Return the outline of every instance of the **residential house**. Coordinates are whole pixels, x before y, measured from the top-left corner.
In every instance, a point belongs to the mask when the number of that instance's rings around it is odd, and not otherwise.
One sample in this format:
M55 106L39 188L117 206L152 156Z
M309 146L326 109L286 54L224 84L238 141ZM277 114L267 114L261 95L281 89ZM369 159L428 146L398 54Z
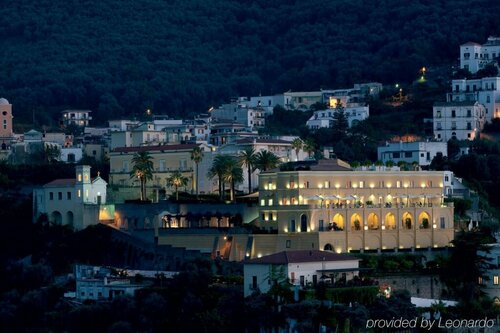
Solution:
M267 293L273 285L280 283L288 282L293 286L297 286L304 287L310 285L314 286L327 278L331 280L335 279L350 280L359 273L359 263L360 259L347 255L334 253L329 251L307 250L299 250L295 251L284 251L244 261L244 297L250 296L253 292L258 291L262 293Z
M217 120L231 120L237 123L242 124L252 130L265 127L265 118L268 112L261 107L248 107L247 103L247 99L243 98L233 99L230 104L224 104L218 108L212 109L211 112L212 119Z
M485 68L485 66L495 61L500 57L500 37L496 37L490 36L485 44L480 44L473 42L468 42L464 44L460 45L460 68L465 69L469 71L474 74L481 69Z
M93 111L87 110L65 110L61 112L61 125L66 126L73 125L77 126L82 127L88 126L90 121L92 118L89 114Z
M380 146L377 148L378 156L378 160L386 163L389 161L393 161L395 165L401 162L405 162L409 164L416 162L421 166L428 166L436 156L447 157L447 142L425 141L406 142L400 141L388 143L384 146Z
M456 79L452 81L452 92L447 94L447 102L477 102L481 104L485 107L485 121L491 121L496 118L500 118L500 77L485 77L487 78L471 79Z
M284 105L285 109L292 110L298 110L305 111L309 110L312 105L319 102L322 102L322 91L304 92L294 92L288 91L283 94L284 98Z
M485 109L483 105L476 102L463 101L465 102L435 102L433 109L434 135L437 140L443 141L447 141L453 138L460 140L473 140L478 137L485 124Z
M307 127L312 130L322 128L332 128L334 125L335 113L340 111L338 108L329 108L329 109L315 111L311 117L306 123ZM369 116L369 106L361 103L349 103L343 110L348 122L348 126L351 127L368 118ZM336 103L332 105L337 105Z

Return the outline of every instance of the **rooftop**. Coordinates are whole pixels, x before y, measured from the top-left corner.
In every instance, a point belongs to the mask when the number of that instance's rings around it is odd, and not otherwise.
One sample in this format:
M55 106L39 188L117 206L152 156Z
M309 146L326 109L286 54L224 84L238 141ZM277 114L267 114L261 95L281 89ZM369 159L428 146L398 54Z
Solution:
M166 151L187 150L191 150L198 146L198 144L178 144L174 145L170 145L148 146L125 147L119 147L114 149L113 152L127 153L132 152L136 152L149 151L147 152L156 151Z
M463 44L459 45L462 46L481 46L481 44L474 42L468 41L470 42L467 42Z
M434 106L439 106L443 107L450 106L473 106L478 103L474 101L454 101L450 102L436 102L435 101Z
M324 251L314 250L298 250L296 251L284 251L269 255L261 257L262 258L256 258L245 261L245 264L284 264L295 263L318 262L347 261L352 261L354 260L359 261L360 259L347 255Z
M346 162L339 159L327 159L323 160L318 160L291 162L286 163L280 166L280 171L352 171L351 166ZM276 169L271 171L276 173Z
M71 187L75 186L76 182L76 179L74 178L70 178L72 179L57 179L50 182L44 185L44 187Z
M245 139L236 140L236 143L239 144L262 143L269 144L290 144L291 146L291 142L289 141L279 139L259 138L243 138Z

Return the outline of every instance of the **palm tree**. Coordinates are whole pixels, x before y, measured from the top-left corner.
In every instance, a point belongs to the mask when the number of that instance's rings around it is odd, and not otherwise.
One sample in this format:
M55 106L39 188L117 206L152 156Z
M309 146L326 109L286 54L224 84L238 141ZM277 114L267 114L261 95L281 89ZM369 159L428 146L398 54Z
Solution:
M147 151L141 151L134 154L132 158L133 167L130 173L130 178L138 177L140 182L140 187L141 201L146 200L146 185L147 181L153 179L153 169L154 171L152 157Z
M191 160L195 163L196 167L196 179L195 183L196 189L196 198L198 201L199 197L199 191L198 187L199 183L199 164L202 160L204 155L203 150L198 146L196 147L195 147L191 153Z
M255 161L255 167L261 171L265 171L276 168L280 163L280 158L276 155L273 153L266 150L264 150L257 153Z
M303 147L303 143L301 139L299 138L295 138L292 142L291 144L296 154L296 158L297 162L299 159L299 155L298 155L300 151Z
M307 153L309 158L311 158L311 154L315 152L316 148L315 149L315 144L314 140L313 140L309 138L309 139L306 140L303 147L304 149Z
M250 146L246 148L239 154L239 161L241 166L247 168L248 178L248 193L252 193L251 178L252 172L254 171L256 155L255 150L252 146Z
M207 177L210 179L217 177L218 181L219 199L223 201L223 195L225 190L224 183L224 175L226 168L227 170L228 159L231 156L225 155L217 155L214 159L212 165L207 174Z
M170 187L174 187L176 195L176 201L178 201L178 188L182 186L186 186L187 185L189 180L187 177L183 176L181 172L177 170L172 173L167 179L167 186Z
M231 156L227 161L226 167L223 178L226 183L227 181L230 185L230 199L233 203L235 199L235 184L243 181L243 170L238 159Z

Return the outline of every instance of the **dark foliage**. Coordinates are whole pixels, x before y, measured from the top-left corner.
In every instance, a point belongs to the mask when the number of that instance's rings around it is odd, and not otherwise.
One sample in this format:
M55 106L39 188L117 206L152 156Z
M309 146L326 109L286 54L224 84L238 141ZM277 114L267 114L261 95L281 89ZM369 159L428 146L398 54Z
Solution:
M147 0L135 1L104 0L74 1L23 0L7 2L0 9L0 37L3 41L0 56L0 92L14 104L18 118L30 120L34 111L37 124L49 124L63 107L90 108L98 121L130 113L141 114L149 107L153 112L180 115L202 111L235 95L250 95L279 93L291 89L295 91L348 86L355 82L374 80L389 83L414 80L420 67L453 62L457 58L458 45L469 40L483 42L487 36L498 34L497 15L500 5L497 1L434 1L420 0L409 3L393 0L382 2L364 0L352 1L238 1L182 1L178 0L160 1Z

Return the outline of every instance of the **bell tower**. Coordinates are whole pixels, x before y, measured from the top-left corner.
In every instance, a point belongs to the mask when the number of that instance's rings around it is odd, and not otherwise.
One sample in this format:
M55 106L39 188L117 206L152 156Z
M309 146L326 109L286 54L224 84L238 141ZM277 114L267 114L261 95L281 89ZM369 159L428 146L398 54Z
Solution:
M4 98L0 98L0 150L7 150L10 145L11 141L13 137L13 126L12 105Z

